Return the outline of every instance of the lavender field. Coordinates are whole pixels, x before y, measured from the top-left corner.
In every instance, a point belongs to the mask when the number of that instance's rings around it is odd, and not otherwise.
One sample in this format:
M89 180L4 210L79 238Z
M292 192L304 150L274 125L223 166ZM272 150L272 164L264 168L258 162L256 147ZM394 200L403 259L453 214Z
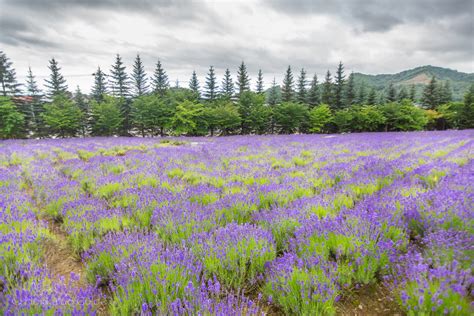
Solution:
M213 138L102 138L47 140L15 140L0 142L0 312L5 315L32 314L60 315L67 314L132 315L312 315L353 314L464 315L473 314L474 206L474 130L463 131L335 135L244 136Z

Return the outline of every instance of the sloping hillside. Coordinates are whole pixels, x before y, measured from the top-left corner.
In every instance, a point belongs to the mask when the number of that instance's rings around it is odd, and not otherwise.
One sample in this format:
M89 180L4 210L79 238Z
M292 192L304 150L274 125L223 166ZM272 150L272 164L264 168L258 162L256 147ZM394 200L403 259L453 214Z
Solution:
M373 86L378 90L384 90L391 82L396 86L408 86L415 84L418 96L420 96L423 88L431 79L433 76L440 81L449 81L453 91L453 97L457 100L462 99L464 93L472 83L474 83L474 73L465 73L450 69L428 65L419 67L394 74L390 74L368 75L360 73L354 73L357 84L364 82L369 86Z

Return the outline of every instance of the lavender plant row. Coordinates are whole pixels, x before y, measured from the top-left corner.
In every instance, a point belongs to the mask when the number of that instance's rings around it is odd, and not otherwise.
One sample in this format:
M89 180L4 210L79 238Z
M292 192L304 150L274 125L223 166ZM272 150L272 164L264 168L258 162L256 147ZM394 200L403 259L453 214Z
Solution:
M474 207L474 130L465 131L339 135L244 136L240 137L160 139L117 138L11 141L0 142L0 312L6 315L95 315L255 315L274 314L297 315L330 315L340 313L340 301L366 286L389 289L401 312L410 315L467 315L473 313ZM80 275L59 275L49 262L51 242L58 239L58 230L65 236L67 247L83 268Z

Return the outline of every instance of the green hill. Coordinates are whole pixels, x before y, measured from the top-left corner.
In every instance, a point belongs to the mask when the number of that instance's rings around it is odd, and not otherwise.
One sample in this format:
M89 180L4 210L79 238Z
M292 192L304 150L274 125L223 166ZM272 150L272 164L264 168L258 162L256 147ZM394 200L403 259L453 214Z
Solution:
M474 81L474 73L465 73L446 68L432 66L428 65L419 67L394 74L388 74L370 75L359 73L354 73L355 79L357 85L364 83L369 86L375 87L379 91L383 91L391 83L398 87L405 86L410 87L413 83L416 87L418 97L420 97L424 86L430 81L432 76L433 76L440 81L449 81L450 84L453 91L453 96L455 100L461 100L465 92Z

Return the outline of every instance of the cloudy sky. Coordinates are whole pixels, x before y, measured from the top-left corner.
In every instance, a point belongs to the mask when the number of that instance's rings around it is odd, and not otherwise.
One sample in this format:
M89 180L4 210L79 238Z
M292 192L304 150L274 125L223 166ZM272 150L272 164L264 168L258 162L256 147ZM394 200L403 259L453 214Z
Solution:
M40 82L48 75L47 62L53 55L58 61L71 89L79 84L84 91L89 91L92 81L91 75L98 66L108 71L116 53L121 54L129 69L137 52L142 56L147 72L151 73L157 60L161 60L173 83L176 79L186 86L193 69L203 79L210 64L215 66L220 81L225 68L229 67L234 75L239 62L245 61L253 78L260 67L263 71L267 87L275 75L278 82L289 63L296 71L303 67L311 74L323 75L327 69L333 71L340 60L344 62L347 71L370 73L393 73L426 64L452 68L464 72L474 72L474 9L472 0L279 0L220 1L160 0L0 0L0 47L13 61L20 81L24 80L29 65Z

